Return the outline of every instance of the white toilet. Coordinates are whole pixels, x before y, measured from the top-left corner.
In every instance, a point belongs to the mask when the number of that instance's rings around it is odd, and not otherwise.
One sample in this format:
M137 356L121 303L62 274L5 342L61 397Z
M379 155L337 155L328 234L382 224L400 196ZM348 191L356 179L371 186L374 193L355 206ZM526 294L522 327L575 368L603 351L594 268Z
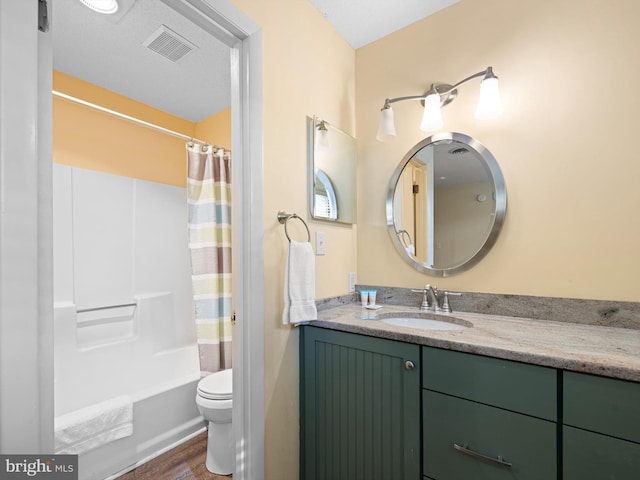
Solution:
M235 452L232 428L232 369L227 369L208 375L199 381L197 389L196 401L199 411L208 423L208 440L206 462L206 466L209 471L216 474L225 475L231 474L233 470Z

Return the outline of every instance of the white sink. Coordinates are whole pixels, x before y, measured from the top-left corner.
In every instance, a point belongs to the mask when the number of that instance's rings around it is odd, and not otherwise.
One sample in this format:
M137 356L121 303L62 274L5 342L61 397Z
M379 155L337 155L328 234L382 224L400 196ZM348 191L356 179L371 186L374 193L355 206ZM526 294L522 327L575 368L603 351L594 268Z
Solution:
M429 330L456 331L464 330L472 326L471 322L466 321L452 317L445 319L434 319L436 315L422 314L409 314L398 313L394 314L385 314L383 318L378 317L381 322L397 326Z

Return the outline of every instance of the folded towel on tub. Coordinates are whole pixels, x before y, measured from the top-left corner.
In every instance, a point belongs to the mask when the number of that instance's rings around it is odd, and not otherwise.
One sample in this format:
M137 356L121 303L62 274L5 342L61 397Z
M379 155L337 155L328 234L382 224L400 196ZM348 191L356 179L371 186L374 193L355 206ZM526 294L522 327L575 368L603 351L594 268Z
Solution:
M55 454L80 454L99 447L115 440L133 435L133 403L129 396L124 395L56 417L54 422L55 436Z
M314 254L310 243L290 241L285 268L284 287L284 301L283 324L294 324L317 319L317 311L315 303L315 263Z

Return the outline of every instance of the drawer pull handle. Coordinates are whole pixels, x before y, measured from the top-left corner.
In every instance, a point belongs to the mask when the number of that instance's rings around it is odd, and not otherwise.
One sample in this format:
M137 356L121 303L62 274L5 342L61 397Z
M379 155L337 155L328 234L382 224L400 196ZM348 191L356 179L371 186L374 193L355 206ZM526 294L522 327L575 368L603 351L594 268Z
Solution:
M513 464L509 462L504 461L500 455L496 458L490 457L479 453L454 443L453 448L461 452L471 456L477 458L509 468L511 468Z
M405 362L405 369L408 370L413 370L415 367L414 363L412 361L408 360L406 361Z

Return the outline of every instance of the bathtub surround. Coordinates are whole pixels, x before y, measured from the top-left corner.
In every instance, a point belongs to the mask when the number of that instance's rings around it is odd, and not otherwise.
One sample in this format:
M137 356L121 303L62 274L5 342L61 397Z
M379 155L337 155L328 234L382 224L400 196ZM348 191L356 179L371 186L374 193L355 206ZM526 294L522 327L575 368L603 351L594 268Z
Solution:
M454 313L463 312L515 317L559 322L640 330L640 302L615 301L518 295L469 292L461 292L462 295L449 298ZM422 294L413 292L411 288L364 285L357 285L355 290L366 289L378 289L378 303L391 306L420 307ZM326 305L330 308L357 300L354 294L319 301L319 310ZM416 289L424 286L417 285ZM425 284L430 281L425 279Z
M55 414L58 426L67 419L83 417L85 425L77 424L79 430L91 428L92 418L85 413L104 408L104 402L124 396L132 402L131 435L118 438L106 435L101 445L92 443L79 457L80 478L103 478L127 467L203 429L205 425L194 402L199 372L192 308L187 230L187 196L185 188L56 164L53 168L54 218L54 344Z
M187 148L188 170L189 244L191 259L193 295L201 375L205 375L224 369L231 368L231 316L232 312L231 291L232 282L231 269L231 176L230 155L213 151L213 147L188 143Z

